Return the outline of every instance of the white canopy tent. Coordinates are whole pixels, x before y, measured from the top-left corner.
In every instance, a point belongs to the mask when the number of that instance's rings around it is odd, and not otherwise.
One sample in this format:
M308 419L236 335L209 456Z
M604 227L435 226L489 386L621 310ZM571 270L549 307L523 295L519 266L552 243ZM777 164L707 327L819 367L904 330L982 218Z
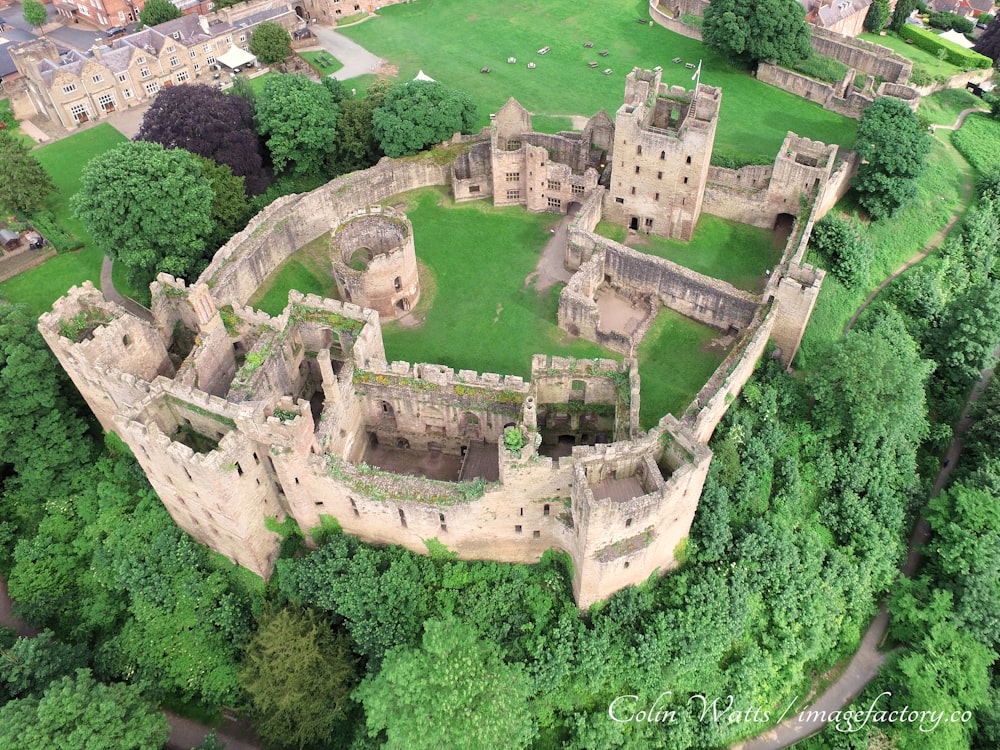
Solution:
M217 58L216 62L228 68L232 69L256 63L256 57L252 54L234 46Z

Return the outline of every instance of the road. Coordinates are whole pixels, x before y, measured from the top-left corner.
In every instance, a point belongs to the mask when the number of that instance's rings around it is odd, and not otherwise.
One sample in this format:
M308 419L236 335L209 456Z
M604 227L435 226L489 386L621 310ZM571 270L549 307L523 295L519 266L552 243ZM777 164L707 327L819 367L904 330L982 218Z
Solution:
M321 46L344 65L341 69L332 74L333 79L345 80L359 76L373 73L384 63L382 59L371 53L359 45L343 36L332 29L317 25L311 25L310 30L317 38Z

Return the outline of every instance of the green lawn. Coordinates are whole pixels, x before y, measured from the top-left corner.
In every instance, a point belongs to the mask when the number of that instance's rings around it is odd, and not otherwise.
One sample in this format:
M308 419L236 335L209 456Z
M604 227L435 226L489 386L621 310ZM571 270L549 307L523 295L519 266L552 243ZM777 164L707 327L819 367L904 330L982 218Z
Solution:
M428 285L421 277L422 299L416 314L425 316L422 325L407 329L394 322L384 326L383 337L389 360L437 363L455 368L518 375L529 378L531 355L539 353L579 357L619 357L589 342L569 339L556 325L559 287L553 287L540 294L524 279L535 270L539 255L559 217L549 214L531 214L518 207L496 208L484 200L455 205L442 189L424 189L390 199L391 205L405 202L407 215L413 226L417 256L431 273L431 300L426 300Z
M980 173L985 173L1000 165L1000 122L985 115L970 115L965 121L962 126L952 137L953 142L958 149Z
M918 181L918 197L891 218L868 225L865 230L874 250L870 283L861 289L848 290L831 275L827 274L796 359L796 367L806 369L815 366L816 359L830 343L840 338L846 325L871 291L905 261L923 249L936 233L945 226L961 205L966 184L970 195L973 176L968 165L951 145L935 139L927 167ZM849 194L833 211L857 216ZM810 251L806 261L822 266L822 261Z
M702 83L721 86L724 98L715 144L718 152L770 164L788 130L814 139L850 146L856 138L856 123L795 96L754 80L745 69L737 68L699 42L647 24L636 24L637 17L648 17L648 2L636 0L614 5L562 0L516 6L484 0L438 0L383 7L378 18L340 32L399 67L400 80L412 79L420 69L445 84L468 93L478 102L481 126L512 95L530 111L547 115L591 115L603 107L613 116L622 102L625 76L635 66L646 68L662 65L664 82L692 87L692 70L670 61L676 57L693 64L703 59ZM549 45L552 51L541 57L536 50ZM590 60L600 61L597 70L587 67ZM485 65L493 70L488 76L479 72ZM614 75L602 75L603 68L612 68ZM527 62L536 62L537 68L529 71ZM516 65L505 62L511 56L517 58ZM608 50L608 57L598 56L602 49ZM590 40L594 48L582 46Z
M653 427L664 414L670 413L679 417L728 353L718 347L709 347L711 340L721 335L717 330L697 322L669 309L663 308L638 349L638 357L641 380L640 422L643 431Z
M413 314L424 322L410 329L394 322L384 324L383 335L388 359L443 364L458 369L530 376L530 360L535 353L580 357L621 357L586 341L569 339L556 325L559 285L540 294L524 279L535 270L539 254L558 218L549 214L531 214L520 208L496 208L484 200L455 205L443 189L423 189L392 198L387 203L404 206L413 225L416 250L420 264L422 297ZM718 349L707 350L707 344L719 332L671 311L662 311L639 351L640 373L643 379L641 412L644 430L666 413L681 414L726 354ZM336 297L336 287L329 270L329 238L326 234L295 253L266 280L250 305L275 315L285 306L289 289Z
M288 303L288 291L294 289L306 294L311 294L339 300L336 284L333 278L330 257L330 234L325 234L312 242L302 247L276 269L263 283L250 300L251 305L273 316L279 314Z
M322 76L327 76L342 68L343 64L327 52L323 51L305 51L298 54L310 63Z
M72 286L89 279L98 287L103 253L95 247L82 222L72 216L69 206L69 199L79 188L80 175L85 164L92 158L125 141L125 137L108 124L101 124L33 151L57 186L57 192L49 202L49 207L63 230L83 240L86 244L82 250L58 255L42 265L0 284L0 294L10 301L27 304L37 315L45 311Z
M726 281L738 288L756 293L762 291L767 279L765 271L772 268L780 258L785 243L770 231L719 218L702 213L691 241L687 242L650 235L633 235L628 245L639 251L669 260L703 274ZM622 242L626 235L625 227L602 221L597 228L597 232L611 239Z
M988 109L984 101L966 89L946 89L921 98L918 114L929 123L943 125L952 125L963 110L976 107L983 109Z
M890 32L883 36L866 32L857 38L884 46L913 61L914 65L913 71L918 81L921 74L925 75L934 80L944 81L952 76L962 72L961 69L952 64L940 59L935 55L919 48L915 44L910 44L904 39Z

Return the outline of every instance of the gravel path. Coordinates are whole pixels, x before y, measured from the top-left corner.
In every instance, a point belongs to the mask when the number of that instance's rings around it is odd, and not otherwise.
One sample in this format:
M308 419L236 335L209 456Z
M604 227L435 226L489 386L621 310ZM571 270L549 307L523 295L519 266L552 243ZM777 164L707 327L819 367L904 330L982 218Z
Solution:
M332 74L333 79L345 80L373 73L384 64L384 60L369 52L359 45L329 28L318 25L314 25L309 28L317 38L321 46L344 65L341 69Z

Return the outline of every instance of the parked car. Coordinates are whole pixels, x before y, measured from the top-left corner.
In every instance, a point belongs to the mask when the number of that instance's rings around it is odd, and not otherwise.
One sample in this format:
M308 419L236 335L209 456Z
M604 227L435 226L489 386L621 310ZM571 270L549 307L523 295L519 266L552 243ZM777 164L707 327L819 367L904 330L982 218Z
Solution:
M106 30L105 34L107 38L111 38L127 33L127 28L123 26L110 27L110 28Z

